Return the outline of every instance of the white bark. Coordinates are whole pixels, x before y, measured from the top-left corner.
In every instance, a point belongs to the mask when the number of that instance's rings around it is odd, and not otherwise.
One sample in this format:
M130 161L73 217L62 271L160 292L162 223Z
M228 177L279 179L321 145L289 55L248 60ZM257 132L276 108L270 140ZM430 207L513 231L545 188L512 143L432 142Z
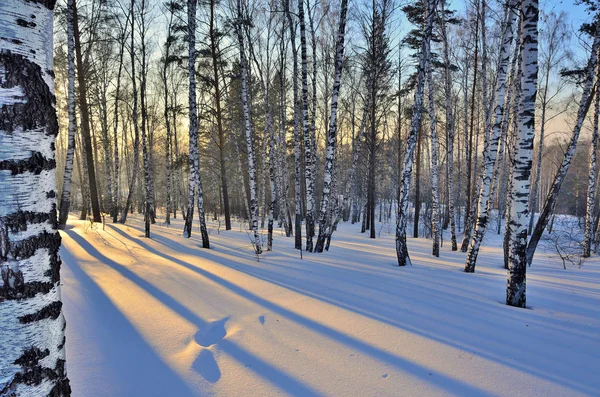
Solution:
M348 0L342 0L340 17L336 47L336 54L334 80L331 102L331 110L326 153L323 181L323 189L319 219L319 233L315 249L316 253L323 251L329 228L327 220L330 206L331 194L334 172L334 162L337 144L337 122L338 100L340 88L342 71L342 67L344 56L344 46L346 19Z
M529 212L529 204L530 176L532 164L532 156L535 127L535 105L537 93L537 82L538 66L537 62L538 48L537 30L539 10L537 0L523 0L521 4L521 11L523 18L521 38L521 57L522 61L521 94L518 117L518 129L516 135L516 147L513 170L512 181L511 232L508 267L508 274L506 300L506 305L521 307L526 307L526 258L527 236L527 223Z
M71 185L74 161L75 141L75 136L77 129L75 102L75 50L73 24L73 0L69 0L67 6L67 37L68 79L67 97L68 107L68 128L67 151L65 157L65 169L64 169L62 190L60 202L59 225L66 225L70 205Z
M250 118L250 107L248 99L247 67L244 42L242 21L243 17L241 6L241 0L238 0L237 5L237 19L235 27L237 36L239 51L241 74L241 98L244 120L244 128L247 148L248 168L249 176L250 198L251 228L253 235L253 243L256 254L262 254L262 246L258 229L258 211L257 192L256 169L253 144L253 130Z
M597 62L600 45L600 23L597 23L594 40L586 69L586 79L574 129L562 162L555 175L554 179L539 216L527 247L527 262L530 266L538 243L554 209L559 192L572 160L577 144L583 123L592 101L593 97L594 75L594 71L600 67Z
M0 123L0 396L70 396L69 382L66 376L64 332L65 325L60 294L60 261L58 254L60 239L57 229L55 172L56 168L54 148L58 127L54 104L53 61L53 14L54 2L44 2L20 0L5 0L0 3L0 105L3 114Z
M585 232L584 237L584 257L589 257L591 253L592 232L592 226L595 208L595 195L596 185L597 163L598 126L599 121L600 101L600 95L596 92L595 97L592 138L591 148L590 149L590 160L588 180L588 187L586 205ZM598 75L595 81L598 81ZM596 71L600 70L598 67Z
M423 35L419 58L417 81L414 98L413 111L410 128L406 143L406 148L402 178L400 201L398 205L398 212L396 230L396 249L399 266L411 265L411 263L406 242L406 228L408 212L408 201L410 193L410 186L412 171L414 153L418 131L421 124L424 88L427 60L429 42L431 38L437 0L427 0L427 4L425 12L425 29Z
M477 217L474 232L467 257L465 268L465 272L474 272L478 253L487 227L489 214L491 193L494 170L498 156L499 142L501 134L505 102L505 98L508 66L510 58L510 51L513 39L513 24L517 13L512 10L515 5L515 1L511 0L506 6L507 17L506 24L503 29L502 44L501 48L496 91L495 97L496 101L494 114L495 120L492 130L485 142L483 158L483 167L482 178L479 196ZM486 73L482 73L484 77Z
M304 146L306 192L306 251L313 252L314 221L314 191L313 162L314 156L312 152L312 147L310 129L308 117L308 78L306 34L303 0L298 0L298 12L300 24L301 72L302 94L301 98L302 104L302 122Z
M440 236L440 212L439 208L440 204L439 183L438 154L437 132L436 127L434 99L432 70L431 53L430 44L429 40L425 40L427 57L426 69L428 84L428 93L430 126L431 156L431 170L432 210L431 219L432 241L432 255L439 258Z

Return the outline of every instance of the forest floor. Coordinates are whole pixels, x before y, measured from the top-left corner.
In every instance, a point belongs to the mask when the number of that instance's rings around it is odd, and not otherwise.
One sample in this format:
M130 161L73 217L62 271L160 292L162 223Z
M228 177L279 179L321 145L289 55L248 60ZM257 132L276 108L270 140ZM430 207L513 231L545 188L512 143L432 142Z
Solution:
M200 248L200 235L196 225L191 239L182 238L183 221L177 218L170 227L153 224L151 240L144 238L142 218L130 217L127 225L90 225L71 216L67 230L62 231L62 291L67 327L67 367L75 397L198 396L270 396L275 395L328 396L553 396L600 395L600 257L592 257L580 267L568 265L566 269L548 254L538 254L527 274L528 310L504 306L506 279L499 236L489 232L474 274L462 273L466 253L452 252L446 240L439 259L431 256L431 240L408 239L413 267L397 267L393 227L379 224L380 238L372 240L359 232L359 225L342 224L334 235L329 253L302 253L293 248L293 240L276 231L273 252L266 252L257 263L248 235L238 224L227 232L210 223L210 250Z

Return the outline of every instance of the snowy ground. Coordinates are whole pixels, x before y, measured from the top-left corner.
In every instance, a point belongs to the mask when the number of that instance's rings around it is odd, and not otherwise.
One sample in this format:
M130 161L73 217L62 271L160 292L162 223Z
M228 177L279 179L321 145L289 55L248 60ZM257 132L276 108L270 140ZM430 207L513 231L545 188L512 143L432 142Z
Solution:
M370 240L355 226L342 224L328 253L298 255L291 239L276 233L273 252L265 253L257 263L246 233L237 226L231 231L218 233L214 224L211 228L211 250L201 249L198 230L190 239L181 238L182 223L179 219L169 228L155 224L152 239L143 239L143 224L137 216L124 225L107 224L103 232L73 218L63 235L63 295L67 327L67 363L74 396L256 396L289 395L381 396L482 395L525 396L600 395L600 260L594 256L581 267L566 267L539 254L528 272L528 310L503 305L506 279L499 239L492 233L482 249L475 274L462 273L465 254L451 252L448 243L442 249L440 258L430 257L431 241L423 239L408 240L414 267L396 267L394 238L383 225L380 239Z

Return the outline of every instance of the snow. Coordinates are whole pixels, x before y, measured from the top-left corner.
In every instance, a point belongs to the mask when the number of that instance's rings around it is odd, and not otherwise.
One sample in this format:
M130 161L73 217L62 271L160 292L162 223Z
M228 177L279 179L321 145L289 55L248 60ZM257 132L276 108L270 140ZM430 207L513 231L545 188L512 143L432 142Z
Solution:
M595 256L579 267L567 266L539 253L528 273L528 310L504 306L506 279L499 236L488 232L474 274L462 273L466 254L451 251L447 238L438 259L431 256L431 239L407 239L413 267L397 267L393 227L378 225L382 237L373 241L359 231L359 225L342 224L333 237L331 250L319 255L293 250L294 241L278 230L274 238L274 252L265 252L257 263L247 231L234 222L234 230L217 232L216 224L210 224L211 250L201 249L200 233L195 229L191 239L182 238L183 222L177 218L171 227L153 225L152 239L144 239L142 217L128 217L128 225L110 224L91 229L89 223L69 218L70 229L62 232L62 290L67 327L67 363L74 396L252 396L295 395L378 396L483 395L555 396L598 395L600 391L600 260Z

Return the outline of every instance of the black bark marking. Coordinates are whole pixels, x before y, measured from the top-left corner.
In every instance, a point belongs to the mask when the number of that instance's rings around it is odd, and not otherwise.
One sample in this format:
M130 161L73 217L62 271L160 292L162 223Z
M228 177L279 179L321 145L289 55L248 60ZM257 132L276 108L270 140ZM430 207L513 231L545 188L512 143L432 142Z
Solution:
M69 381L66 377L65 364L65 360L61 359L56 360L55 369L44 367L43 368L39 361L50 355L50 351L47 349L42 350L36 347L31 347L22 354L14 363L22 368L22 371L17 373L11 381L4 388L0 390L0 395L14 397L18 396L15 391L18 384L35 385L39 385L44 379L48 379L56 381L52 390L50 391L49 396L58 397L70 396L71 392Z
M60 315L62 307L62 301L55 301L44 307L38 311L34 313L29 314L19 317L19 323L26 324L38 321L49 318L56 319Z
M38 26L33 22L29 22L21 18L17 18L16 21L17 25L24 27L35 28L33 27Z
M56 2L56 0L24 0L27 2L32 3L36 3L41 5L49 9L49 10L53 10L55 6ZM34 15L33 18L35 18Z
M51 214L49 213L26 211L18 211L0 218L3 222L5 227L9 232L14 233L26 231L28 226L32 224L37 224L42 223L47 221L51 219Z
M6 160L0 161L0 171L5 170L11 171L12 176L26 172L31 172L38 176L43 170L52 170L56 168L56 161L53 159L47 159L39 152L32 152L32 156L24 160Z
M14 300L25 299L33 297L39 293L48 293L54 286L54 284L50 282L28 282L19 285L11 288L5 283L4 288L0 288L0 302L7 300Z
M27 100L25 103L16 103L12 105L5 105L0 108L0 129L9 133L13 132L18 128L29 130L45 127L47 136L58 136L58 123L55 111L53 106L48 106L49 103L55 104L55 97L42 77L42 69L30 60L21 55L15 54L9 51L0 51L0 66L4 71L4 80L1 88L21 87Z

